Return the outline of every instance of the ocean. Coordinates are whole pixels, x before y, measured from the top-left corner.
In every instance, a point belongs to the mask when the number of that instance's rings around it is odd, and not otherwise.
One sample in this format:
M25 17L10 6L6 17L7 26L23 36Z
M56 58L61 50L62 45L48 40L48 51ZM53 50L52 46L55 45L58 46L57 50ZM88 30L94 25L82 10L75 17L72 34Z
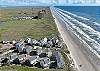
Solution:
M93 22L95 21L96 22L99 24L100 24L100 10L100 6L54 6L56 7L66 11L70 12L79 16L80 16L90 19L89 23L90 22L91 23L86 25L90 26L97 31L99 31L100 33L100 25L99 26L92 23Z
M68 11L75 14L89 18L90 18L100 23L100 6L56 6L56 7L66 11Z
M86 43L94 50L100 55L100 47L99 49L100 45L100 7L98 6L56 6L56 8L54 8L55 12L55 13L59 18L57 19L59 19L63 22L60 24L65 23L66 27L67 26L66 28L76 36L83 42Z

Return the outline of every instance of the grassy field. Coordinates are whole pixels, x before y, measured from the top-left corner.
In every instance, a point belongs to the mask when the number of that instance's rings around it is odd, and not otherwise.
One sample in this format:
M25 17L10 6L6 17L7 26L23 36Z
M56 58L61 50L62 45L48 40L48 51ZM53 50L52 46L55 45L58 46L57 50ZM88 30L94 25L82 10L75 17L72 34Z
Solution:
M12 65L13 66L8 66L0 67L0 71L71 71L67 69L46 69L36 68L32 68L20 66Z
M4 23L1 27L0 25L0 40L18 40L23 39L27 37L31 37L35 39L40 39L46 37L55 36L59 35L59 33L57 29L56 25L49 9L50 8L45 8L47 11L47 15L44 19L34 20L12 20L11 17L14 16L19 15L20 12L21 15L25 15L23 14L26 13L30 15L35 14L40 10L42 9L40 8L32 8L34 9L30 8L18 8L14 9L14 8L12 9L1 9L0 12L1 13L0 16L0 21L4 21ZM65 65L63 69L49 69L33 68L25 67L16 65L8 66L6 66L0 67L0 71L73 71L71 70L72 68L70 66L70 62L66 55L62 52L66 52L69 50L62 49L61 52L64 58L65 64Z
M21 12L23 13L20 14L23 14L24 10L26 12L24 13L31 14L32 14L32 10L35 15L38 10L37 8L35 12L33 10L29 9L25 9L27 8L23 9L23 12L21 11L20 10L20 9L12 9L8 10L10 9L5 9L1 10L1 15L2 15L0 20L5 21L5 24L2 25L2 27L0 27L0 39L3 40L12 40L17 39L15 40L22 39L28 37L33 37L31 38L39 39L45 37L51 36L54 35L58 35L58 31L55 24L52 15L51 17L51 13L50 10L48 10L46 18L37 20L12 20L11 17L14 16L18 15L18 11L19 10L20 13ZM41 10L40 8L39 10Z

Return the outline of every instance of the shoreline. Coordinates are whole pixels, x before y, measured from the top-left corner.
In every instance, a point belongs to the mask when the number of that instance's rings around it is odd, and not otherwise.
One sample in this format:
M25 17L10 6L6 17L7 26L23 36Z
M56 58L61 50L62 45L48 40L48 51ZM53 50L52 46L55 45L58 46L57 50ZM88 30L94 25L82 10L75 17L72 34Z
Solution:
M64 25L61 25L61 24L57 18L55 17L53 13L52 14L55 19L56 24L61 35L63 39L63 40L68 47L68 48L70 51L72 59L74 60L75 66L78 70L79 71L98 71L96 70L95 70L93 64L92 66L91 61L90 63L86 57L83 52L82 53L80 48L79 50L80 47L76 44L75 44L73 40L69 34L68 31L67 32ZM81 67L79 66L82 65ZM67 34L67 35L66 36L66 34ZM72 46L72 44L73 44L73 45Z
M55 23L57 26L59 32L61 36L61 37L66 45L68 47L65 40L64 40L63 36L60 31L61 31L60 27L62 27L58 24L56 23L59 23L53 13L52 11L52 16L54 17ZM73 60L73 61L75 65L75 69L77 69L76 61L75 61L73 56L71 52L70 51L70 55ZM68 50L70 50L69 47ZM68 55L67 54L67 56L68 56Z

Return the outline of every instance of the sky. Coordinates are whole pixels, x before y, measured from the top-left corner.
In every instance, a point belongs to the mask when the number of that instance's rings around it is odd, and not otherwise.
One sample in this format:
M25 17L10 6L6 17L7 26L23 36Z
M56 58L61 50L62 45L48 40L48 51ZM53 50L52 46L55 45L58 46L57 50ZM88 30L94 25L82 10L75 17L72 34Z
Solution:
M0 0L0 6L43 6L52 5L50 6L55 5L63 5L61 6L66 5L84 5L82 6L87 5L99 5L100 7L100 0Z

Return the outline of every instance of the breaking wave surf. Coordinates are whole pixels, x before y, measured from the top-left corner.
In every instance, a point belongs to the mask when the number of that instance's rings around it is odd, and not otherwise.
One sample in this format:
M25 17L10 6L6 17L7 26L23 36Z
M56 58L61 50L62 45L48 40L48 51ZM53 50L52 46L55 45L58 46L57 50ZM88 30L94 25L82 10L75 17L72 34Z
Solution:
M92 21L88 18L87 18L80 16L77 15L69 12L67 11L62 10L58 8L54 8L54 12L56 15L57 16L58 16L60 20L64 20L63 21L66 25L67 28L72 32L73 32L74 36L75 35L81 40L85 42L94 50L100 55L100 24L94 21Z

